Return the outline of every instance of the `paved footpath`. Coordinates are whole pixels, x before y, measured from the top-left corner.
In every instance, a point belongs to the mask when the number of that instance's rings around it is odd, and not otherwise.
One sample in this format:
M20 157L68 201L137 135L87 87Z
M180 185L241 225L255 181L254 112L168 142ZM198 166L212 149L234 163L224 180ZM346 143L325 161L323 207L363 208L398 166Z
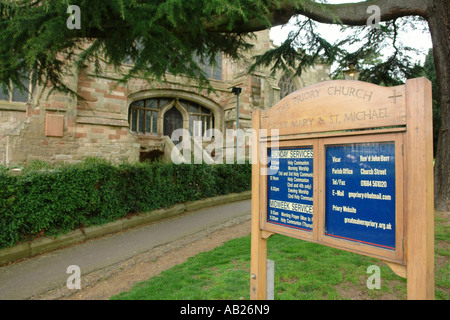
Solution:
M70 275L66 272L69 265L79 265L82 274L87 274L121 262L159 246L172 242L197 233L203 230L243 216L250 215L251 200L245 200L190 212L183 215L132 229L126 231L92 240L66 248L47 253L12 264L0 268L0 300L23 300L64 285Z

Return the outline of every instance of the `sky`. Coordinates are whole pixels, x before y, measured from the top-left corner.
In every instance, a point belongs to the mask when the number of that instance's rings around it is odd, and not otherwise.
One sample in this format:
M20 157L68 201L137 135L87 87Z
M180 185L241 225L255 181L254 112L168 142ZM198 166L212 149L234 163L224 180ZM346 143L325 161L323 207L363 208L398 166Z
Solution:
M417 30L410 30L407 34L403 34L400 39L404 45L416 48L420 50L420 54L413 56L414 61L419 61L423 63L426 55L432 46L431 38L428 32L424 34L421 30L424 26L420 26ZM291 23L293 19L286 25L272 28L270 32L270 36L276 46L281 44L287 37L290 31L296 29ZM339 26L337 26L326 24L320 24L319 31L330 43L335 42L342 34ZM328 0L328 3L334 4L343 3L348 3L365 2L360 0Z

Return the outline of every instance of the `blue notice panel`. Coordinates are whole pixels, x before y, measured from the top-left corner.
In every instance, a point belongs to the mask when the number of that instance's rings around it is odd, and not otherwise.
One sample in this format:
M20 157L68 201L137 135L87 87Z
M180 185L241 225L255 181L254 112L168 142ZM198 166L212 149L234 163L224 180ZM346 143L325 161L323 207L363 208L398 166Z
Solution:
M312 231L313 201L313 148L294 148L292 149L268 150L268 154L270 161L269 166L267 222L306 231Z
M365 143L330 146L326 146L325 207L325 235L358 242L370 245L395 250L395 142L379 142L377 143Z

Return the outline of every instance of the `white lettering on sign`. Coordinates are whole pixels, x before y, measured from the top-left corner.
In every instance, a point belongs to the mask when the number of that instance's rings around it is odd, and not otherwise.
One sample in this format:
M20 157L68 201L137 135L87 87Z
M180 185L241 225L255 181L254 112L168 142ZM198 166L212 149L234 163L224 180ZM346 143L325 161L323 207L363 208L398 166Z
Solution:
M307 149L303 150L301 149L299 150L273 150L272 153L271 157L276 159L277 158L313 158L313 150L311 149Z
M313 212L313 206L311 205L302 204L276 200L270 200L269 205L272 208L287 210L293 211L295 212L312 214Z

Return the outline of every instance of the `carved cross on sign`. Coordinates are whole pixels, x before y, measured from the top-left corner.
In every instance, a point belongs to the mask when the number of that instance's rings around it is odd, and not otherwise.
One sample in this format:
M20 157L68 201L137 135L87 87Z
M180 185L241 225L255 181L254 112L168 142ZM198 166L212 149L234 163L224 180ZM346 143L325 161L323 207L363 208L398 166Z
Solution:
M402 97L402 95L400 92L398 95L396 90L394 90L394 95L392 96L387 97L390 99L391 99L393 98L394 100L395 105L397 103L397 99L398 97Z

